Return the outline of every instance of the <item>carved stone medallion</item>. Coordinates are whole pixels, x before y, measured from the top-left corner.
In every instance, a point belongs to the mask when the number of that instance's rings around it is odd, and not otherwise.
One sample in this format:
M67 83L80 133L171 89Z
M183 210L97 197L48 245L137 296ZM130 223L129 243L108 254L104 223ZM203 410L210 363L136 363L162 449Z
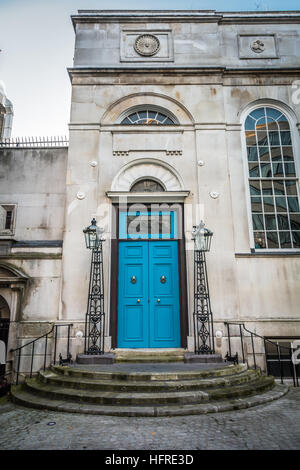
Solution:
M153 56L159 51L160 45L159 39L155 36L150 34L143 34L139 36L138 36L135 42L134 47L135 51L140 55L145 56Z
M260 53L264 51L265 49L265 44L260 40L256 40L252 42L251 47L252 51L256 53Z

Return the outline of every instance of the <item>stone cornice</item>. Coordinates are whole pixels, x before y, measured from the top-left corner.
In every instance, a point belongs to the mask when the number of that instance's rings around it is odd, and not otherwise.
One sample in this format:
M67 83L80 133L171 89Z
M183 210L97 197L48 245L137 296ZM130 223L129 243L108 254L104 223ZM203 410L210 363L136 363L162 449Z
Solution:
M257 24L276 23L280 24L285 23L300 23L300 11L271 11L220 12L213 10L79 10L77 15L70 16L75 30L76 24L85 23L117 23L121 22L134 23L146 22L150 20L158 23L175 22L215 22L221 24Z
M71 82L74 77L103 77L123 75L148 75L146 76L161 74L162 77L173 76L177 74L181 76L193 77L206 76L210 78L215 77L213 82L222 84L222 79L227 77L234 76L255 77L270 76L274 77L279 76L284 76L299 77L300 73L300 67L247 67L227 67L213 66L207 67L183 66L169 66L163 67L159 66L143 67L127 67L122 66L118 67L73 67L67 69Z

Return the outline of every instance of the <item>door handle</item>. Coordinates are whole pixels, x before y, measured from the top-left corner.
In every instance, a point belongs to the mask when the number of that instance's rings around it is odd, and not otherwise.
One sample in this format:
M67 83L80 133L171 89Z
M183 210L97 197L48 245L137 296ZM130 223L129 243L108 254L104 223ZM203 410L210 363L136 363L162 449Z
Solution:
M137 303L140 303L140 299L137 299Z
M157 302L160 303L160 299L157 299Z

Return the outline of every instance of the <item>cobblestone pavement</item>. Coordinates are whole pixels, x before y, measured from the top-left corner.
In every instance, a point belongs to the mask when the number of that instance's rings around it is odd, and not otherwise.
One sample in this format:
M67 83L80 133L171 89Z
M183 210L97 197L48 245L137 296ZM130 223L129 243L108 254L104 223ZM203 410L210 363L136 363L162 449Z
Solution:
M0 401L0 450L9 449L43 450L64 449L79 450L83 449L96 450L100 449L121 450L223 450L227 449L236 450L261 449L267 450L300 449L300 388L292 388L286 396L270 403L249 409L231 412L210 414L206 415L163 418L127 418L73 414L35 410ZM56 422L54 426L49 426L48 422Z

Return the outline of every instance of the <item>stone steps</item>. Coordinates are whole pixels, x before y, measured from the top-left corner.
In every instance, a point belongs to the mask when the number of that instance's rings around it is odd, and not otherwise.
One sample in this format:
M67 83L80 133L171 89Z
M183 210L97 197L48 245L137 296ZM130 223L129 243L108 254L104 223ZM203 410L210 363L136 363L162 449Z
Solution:
M161 350L157 349L153 350L146 350L144 351L139 349L138 352L135 350L118 350L118 349L114 352L115 356L115 363L157 363L184 362L184 355L187 351L179 347L178 349L166 349Z
M117 392L87 389L81 390L63 387L63 384L59 385L53 385L41 383L38 379L26 379L26 388L33 393L50 398L92 403L105 405L140 406L174 404L197 403L221 399L227 399L259 393L267 389L271 388L274 384L272 377L261 377L245 384L226 387L203 390L174 391L152 392L123 392L121 391Z
M86 403L77 403L45 398L41 396L36 396L29 392L22 389L22 386L12 387L13 398L16 403L23 406L39 409L47 409L51 411L57 411L74 413L115 416L124 417L165 417L203 414L243 409L268 403L285 395L288 391L288 387L284 385L276 385L273 389L260 394L253 396L209 403L195 404L188 404L172 406L154 406L150 407L126 406L128 407L98 405Z
M162 371L164 372L157 371L149 372L109 371L111 370L103 371L104 370L99 371L84 369L75 367L51 366L50 370L57 374L79 378L87 378L98 380L109 380L132 381L136 382L143 381L183 380L202 379L222 377L230 376L247 371L247 364L229 365L222 364L220 367L212 369L201 369L200 367L197 369L182 371Z
M27 377L23 385L16 387L12 387L12 395L15 402L26 406L76 412L124 416L170 416L230 410L259 404L261 397L265 402L268 398L273 399L287 392L285 388L277 387L275 394L267 395L275 387L274 378L270 376L262 376L260 370L249 370L245 364L232 365L222 364L218 366L203 365L157 364L140 366L128 363L108 366L99 366L88 369L88 366L53 366L45 371L40 371L37 377L31 379Z
M52 385L60 385L66 388L98 390L117 392L150 392L154 393L162 391L189 391L202 389L206 389L214 387L220 388L247 383L257 378L261 375L259 370L248 370L232 376L218 377L207 379L202 378L178 380L153 380L143 381L121 380L116 380L103 379L100 381L95 378L86 378L70 376L63 376L52 371L41 371L38 376L41 383Z

